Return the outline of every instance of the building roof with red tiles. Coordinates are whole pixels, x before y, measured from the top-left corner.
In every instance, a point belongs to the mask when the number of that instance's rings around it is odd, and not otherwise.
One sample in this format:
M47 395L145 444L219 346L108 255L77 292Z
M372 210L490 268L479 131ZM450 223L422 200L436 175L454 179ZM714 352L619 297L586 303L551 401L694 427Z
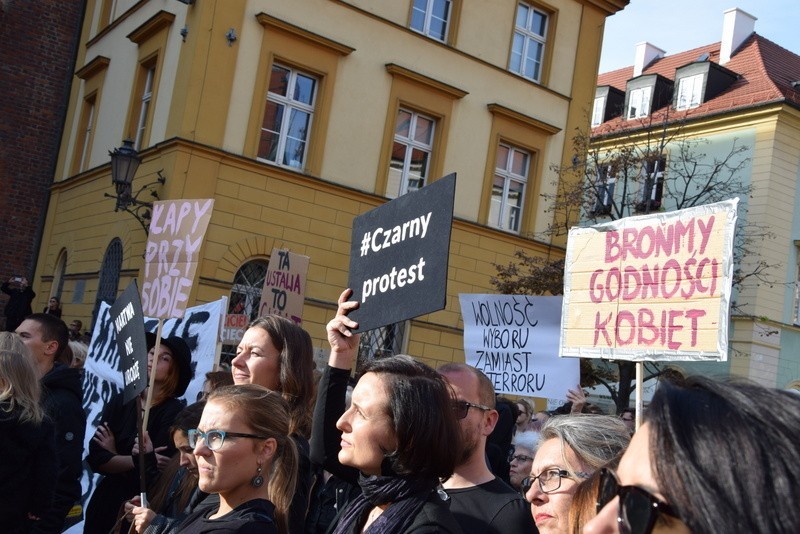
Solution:
M800 81L800 56L778 45L754 32L743 42L723 67L736 74L738 78L722 93L692 109L680 111L671 108L671 104L653 112L648 120L662 120L665 116L670 120L689 120L781 102L800 109L800 83L795 87L792 83ZM674 81L676 69L693 62L708 54L708 61L719 63L721 43L717 42L705 46L655 59L642 71L642 75L658 74ZM627 81L633 77L633 66L599 74L597 86L611 86L625 93ZM593 129L595 135L642 127L642 120L626 120L621 117L615 117Z

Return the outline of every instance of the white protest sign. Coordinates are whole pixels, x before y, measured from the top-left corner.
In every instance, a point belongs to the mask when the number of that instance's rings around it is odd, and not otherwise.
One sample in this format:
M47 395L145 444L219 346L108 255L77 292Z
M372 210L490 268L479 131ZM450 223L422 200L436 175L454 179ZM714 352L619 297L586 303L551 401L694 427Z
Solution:
M158 201L153 204L152 215L145 252L144 281L142 288L142 307L145 316L163 319L177 317L182 317L188 301L199 259L199 253L212 212L215 199L202 199L198 200L180 200Z
M120 369L120 358L108 303L101 303L84 368L83 387L83 408L88 417L83 451L88 451L90 442L100 421L103 409L114 394L123 391L123 378ZM183 318L166 320L163 326L163 337L177 336L183 338L191 350L193 377L183 397L189 405L196 401L197 394L202 391L205 374L213 369L215 348L226 300L223 299L187 309ZM93 474L85 460L82 478L82 503L84 510L101 476ZM145 318L145 331L154 332L158 321L151 318ZM82 522L66 531L77 533L84 532Z
M240 342L249 323L249 316L245 314L226 314L224 325L222 329L221 342L225 344L237 344Z
M677 211L625 218L610 223L570 230L566 259L560 354L564 356L597 357L630 360L666 361L687 360L723 361L727 360L729 311L733 270L733 245L738 198L726 201Z
M489 294L460 294L459 298L464 326L464 345L466 363L482 371L492 382L496 392L526 396L565 399L567 390L576 387L580 380L579 359L558 358L558 346L562 300L561 296L547 297L517 296Z
M310 258L284 250L273 248L263 286L259 315L275 314L291 320L298 325L302 322L302 317L307 274Z

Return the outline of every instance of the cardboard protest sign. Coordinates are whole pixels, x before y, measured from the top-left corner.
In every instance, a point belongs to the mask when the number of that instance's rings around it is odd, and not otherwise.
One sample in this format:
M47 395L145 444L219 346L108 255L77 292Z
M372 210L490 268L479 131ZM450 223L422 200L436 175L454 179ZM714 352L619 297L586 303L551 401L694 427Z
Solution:
M351 256L349 272L349 287L353 289L352 300L360 301L360 307L348 316L359 323L358 331L364 331L405 320L441 309L445 306L450 237L452 223L456 176L454 172L419 190L399 197L354 219L351 243Z
M245 314L227 314L225 317L225 322L223 327L220 341L225 344L239 344L250 321L249 316Z
M301 324L307 274L310 258L284 250L273 248L263 286L259 315L276 314L291 320L297 324Z
M562 399L566 399L567 390L576 387L580 380L579 359L558 358L558 348L562 297L541 297L488 294L460 294L459 298L464 326L464 346L466 363L482 371L492 382L497 393Z
M158 201L154 203L145 254L144 281L142 288L142 310L147 316L162 319L182 317L187 305L199 259L199 253L212 212L214 199L201 199L199 200L182 200Z
M147 377L148 349L145 335L144 318L139 297L138 287L134 279L113 304L110 310L111 320L114 327L118 351L120 358L124 389L124 402L127 403L147 388Z
M560 354L564 356L598 357L631 360L665 361L690 360L726 361L728 346L728 320L733 270L733 245L738 199L676 211L628 218L587 228L575 228L570 231L566 259Z
M115 328L108 303L101 303L92 334L92 338L84 368L83 389L83 408L88 417L83 450L88 451L89 444L101 420L102 410L112 397L123 390L122 359L117 348ZM165 320L162 329L163 337L179 336L183 338L189 346L192 356L193 377L183 397L188 404L195 402L205 380L205 374L213 369L214 355L222 317L226 308L226 298L187 309L183 317ZM93 473L86 462L81 480L82 488L81 502L85 508L102 475ZM158 323L157 319L145 318L144 326L145 332L155 332ZM66 531L75 534L83 532L83 523L81 522Z

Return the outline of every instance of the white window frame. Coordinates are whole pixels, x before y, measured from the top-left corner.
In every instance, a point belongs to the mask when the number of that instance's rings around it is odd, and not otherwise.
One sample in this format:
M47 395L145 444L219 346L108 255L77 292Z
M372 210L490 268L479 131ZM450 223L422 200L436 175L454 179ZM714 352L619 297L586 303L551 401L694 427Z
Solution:
M427 153L428 157L424 171L421 175L423 186L427 184L429 179L430 167L434 142L436 133L436 120L432 117L415 112L407 108L399 108L395 121L395 134L393 138L393 144L398 143L406 146L406 150L402 168L400 169L399 188L397 192L398 197L404 195L408 192L409 179L410 175L412 154L414 149ZM415 135L419 117L432 122L431 128L430 143L424 143L416 140ZM402 112L411 114L411 118L409 123L408 138L397 133L397 118ZM390 196L394 193L388 190L386 195L392 198L397 198ZM390 160L390 174L392 169Z
M596 199L593 211L595 215L602 215L609 214L613 206L613 199L616 181L616 177L613 173L612 165L601 165L597 170L595 181L595 191Z
M515 20L515 30L511 53L509 60L509 70L537 83L541 81L545 53L546 41L550 20L547 13L524 2L518 2ZM538 56L534 60L536 65L535 72L530 75L525 75L525 65L530 47L536 45L541 45ZM541 15L544 19L544 30L541 35L530 29L535 14ZM528 9L524 27L518 24L521 9ZM518 64L515 68L515 57L519 57Z
M628 107L626 115L628 119L635 119L645 117L650 114L652 87L648 86L631 90L629 96Z
M594 101L591 120L591 126L594 127L598 126L602 124L604 115L605 107L605 97L596 97Z
M275 153L276 161L258 155L257 160L273 163L280 166L296 169L303 169L307 163L308 147L314 120L314 115L320 84L320 78L307 72L296 69L284 64L275 63L273 67L278 67L289 71L289 81L285 96L267 91L267 102L272 102L284 106L283 118L278 136L278 145ZM308 125L305 139L300 140L304 143L302 160L298 166L290 163L282 163L284 153L289 136L290 118L293 110L297 110L308 114ZM310 104L295 100L292 97L298 74L315 81L314 89ZM273 71L270 70L270 77Z
M680 79L676 107L676 109L680 110L693 108L699 106L702 102L702 94L704 75L703 73L684 77Z
M662 156L651 162L646 162L642 164L641 171L641 186L638 196L639 204L645 205L647 198L648 183L651 183L649 200L659 202L658 209L663 203L663 183L665 171L667 163L666 156ZM640 209L638 207L636 211L646 211L646 209ZM661 200L658 200L659 194L660 189Z
M531 161L531 153L507 143L499 143L498 150L502 147L507 149L508 153L504 169L499 165L501 161L496 161L492 184L491 202L495 203L494 190L494 178L499 177L504 181L502 194L500 200L500 205L496 213L496 218L492 217L492 208L490 207L489 214L490 218L489 224L494 227L519 234L525 205L525 200ZM521 200L516 218L508 218L508 210L518 206L509 206L509 192L511 182L521 183L522 188L520 194ZM515 154L525 154L525 164L524 175L517 174L511 170ZM506 219L517 222L514 228L505 228Z
M156 70L156 65L147 68L145 80L141 97L140 96L141 104L140 111L137 125L134 148L138 151L142 149L142 143L145 131L147 127L147 121L149 109L152 101L153 84Z
M452 16L453 3L452 0L414 0L412 7L412 18L409 27L414 31L425 35L435 40L442 42L447 42ZM444 21L444 31L441 37L432 33L431 24L435 19L442 20L434 16L434 8L437 2L442 2L445 6L446 15ZM414 21L414 12L421 14L423 21L422 27L415 26Z
M96 100L96 96L91 96L93 98L85 100L85 104L89 107L85 110L86 118L85 130L82 132L83 136L83 145L81 148L81 154L79 162L78 171L81 172L85 170L88 163L89 149L91 141L91 135L93 128Z

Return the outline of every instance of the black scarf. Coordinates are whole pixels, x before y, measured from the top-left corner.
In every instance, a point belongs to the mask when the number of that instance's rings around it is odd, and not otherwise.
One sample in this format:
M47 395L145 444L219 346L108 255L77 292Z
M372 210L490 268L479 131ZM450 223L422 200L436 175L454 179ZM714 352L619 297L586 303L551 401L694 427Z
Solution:
M359 474L359 483L363 492L346 509L333 534L343 534L361 523L361 519L365 512L378 505L389 504L385 511L370 525L366 532L370 534L400 534L411 524L437 484L435 481L415 481L395 476L366 476Z

